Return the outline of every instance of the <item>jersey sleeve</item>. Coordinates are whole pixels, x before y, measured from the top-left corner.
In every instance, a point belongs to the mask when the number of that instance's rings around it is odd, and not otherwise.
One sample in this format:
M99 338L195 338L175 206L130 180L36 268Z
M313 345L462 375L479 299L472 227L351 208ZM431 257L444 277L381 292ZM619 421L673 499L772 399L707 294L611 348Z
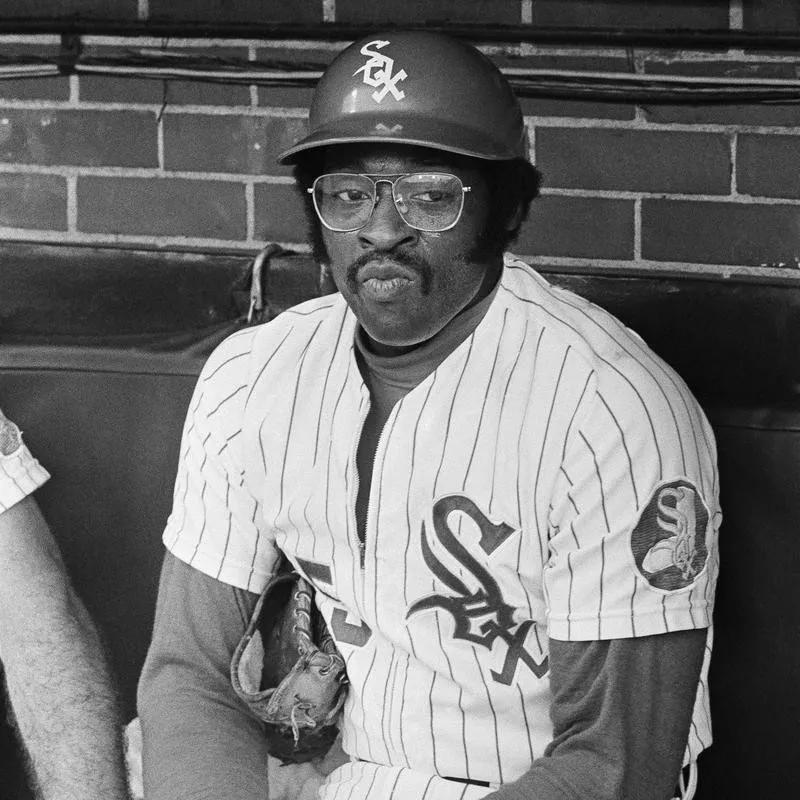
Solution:
M594 385L568 439L551 500L549 559L544 574L550 637L561 640L627 638L710 626L718 564L717 534L721 516L719 508L716 451L712 430L695 399L675 372L643 348L636 358L599 360Z
M255 329L247 329L231 336L218 347L204 366L195 388L184 426L172 508L163 537L166 548L176 557L207 575L241 589L259 592L274 571L278 558L273 536L263 520L261 500L252 489L242 447L244 415L250 384L251 350Z
M0 411L0 514L14 505L38 488L50 478L49 473L31 453L23 442L20 429Z

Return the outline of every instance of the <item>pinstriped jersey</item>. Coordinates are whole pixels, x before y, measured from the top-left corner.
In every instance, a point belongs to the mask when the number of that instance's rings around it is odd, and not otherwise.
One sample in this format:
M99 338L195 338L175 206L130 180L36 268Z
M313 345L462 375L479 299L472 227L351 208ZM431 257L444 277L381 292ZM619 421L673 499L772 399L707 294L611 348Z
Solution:
M48 480L49 474L33 456L23 442L19 428L0 411L0 513L13 506Z
M409 797L436 775L502 783L520 777L551 741L548 639L585 640L633 637L710 626L717 570L718 488L714 435L682 379L612 315L572 293L553 287L528 266L509 257L495 298L476 330L392 410L376 448L363 543L356 532L357 446L371 401L354 357L355 318L339 294L312 300L287 311L266 325L234 334L213 353L199 380L187 417L174 503L163 540L171 553L217 579L257 593L266 584L282 551L316 587L318 605L344 656L351 684L343 720L344 748L355 760L352 780L388 787L407 786ZM708 651L695 707L686 759L693 759L711 740L707 687Z

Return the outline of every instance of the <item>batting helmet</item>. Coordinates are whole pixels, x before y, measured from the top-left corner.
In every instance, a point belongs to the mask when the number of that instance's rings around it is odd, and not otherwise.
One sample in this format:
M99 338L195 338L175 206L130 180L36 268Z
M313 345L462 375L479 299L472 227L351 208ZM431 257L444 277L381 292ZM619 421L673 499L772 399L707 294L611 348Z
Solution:
M425 32L396 32L366 37L350 45L338 55L318 82L310 110L309 135L278 156L281 163L291 162L298 153L325 146L363 142L387 142L417 145L488 160L528 159L528 142L520 106L509 84L496 66L475 48L447 36Z

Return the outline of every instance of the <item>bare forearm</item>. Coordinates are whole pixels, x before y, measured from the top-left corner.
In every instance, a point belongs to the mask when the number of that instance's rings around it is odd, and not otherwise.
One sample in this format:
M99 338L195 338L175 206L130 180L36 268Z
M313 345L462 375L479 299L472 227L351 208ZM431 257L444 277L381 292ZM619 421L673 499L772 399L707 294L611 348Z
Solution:
M56 544L34 500L27 498L0 515L0 649L12 710L42 797L46 800L116 800L127 797L121 745L121 731L114 689L96 629L70 583Z
M27 629L9 639L4 664L8 692L14 717L40 794L46 800L107 800L127 797L124 774L120 722L115 694L97 635L83 607L72 593L68 591L60 608L42 604L28 616Z

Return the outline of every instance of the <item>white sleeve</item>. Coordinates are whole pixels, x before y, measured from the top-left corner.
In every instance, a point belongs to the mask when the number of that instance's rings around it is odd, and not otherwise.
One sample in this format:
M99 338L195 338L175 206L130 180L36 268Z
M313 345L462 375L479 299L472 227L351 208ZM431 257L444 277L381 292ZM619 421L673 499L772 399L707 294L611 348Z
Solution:
M49 474L33 456L23 442L20 429L0 411L0 514L34 491L49 479Z
M625 638L709 626L711 619L718 563L716 538L720 520L715 442L708 422L682 380L659 360L602 368L584 411L571 433L552 498L550 556L545 572L545 591L549 603L549 635L562 641Z
M251 493L243 452L242 439L245 406L250 384L251 349L255 328L233 334L217 348L205 365L196 385L184 427L172 508L163 538L166 548L178 558L211 577L242 589L258 592L272 573L279 557L272 534L264 523L260 498Z

